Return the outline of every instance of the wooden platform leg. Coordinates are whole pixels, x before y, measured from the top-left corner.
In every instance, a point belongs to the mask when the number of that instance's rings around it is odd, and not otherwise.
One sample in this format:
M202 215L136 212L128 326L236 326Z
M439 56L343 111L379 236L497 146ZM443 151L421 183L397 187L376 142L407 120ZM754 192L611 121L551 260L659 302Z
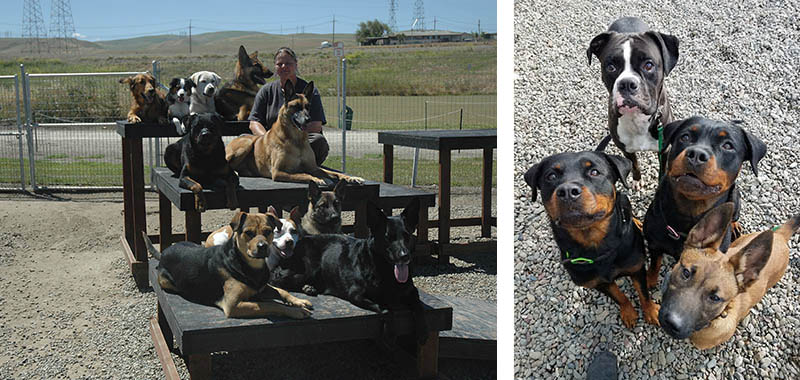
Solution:
M193 355L188 355L185 359L186 364L191 380L201 380L212 379L212 375L210 354L195 354Z
M431 251L431 246L428 235L428 217L429 207L420 207L418 223L417 230L417 247L424 245L425 249L425 254L430 257Z
M450 242L450 220L451 188L451 151L448 149L440 149L439 154L439 200L438 217L439 221L438 230L438 239L441 247L439 253L439 264L449 264L449 257L444 253Z
M159 220L160 242L160 249L162 252L171 245L172 233L172 205L170 200L159 191Z
M161 304L157 302L157 320L159 327L164 339L166 347L170 350L173 350L174 337L171 329L167 321L162 309Z
M383 182L388 183L393 183L393 145L385 144L383 148L384 153L383 158Z
M439 331L431 331L425 344L417 347L417 368L420 378L436 378L438 373L439 334Z
M185 216L186 240L191 242L200 243L201 229L201 213L191 210L185 211Z
M483 149L482 201L481 222L481 237L491 237L491 218L492 182L492 173L493 169L492 165L493 161L493 154L492 156L493 149Z
M367 224L367 203L368 202L364 201L359 203L356 207L355 214L354 236L358 238L367 238L369 235L369 228Z

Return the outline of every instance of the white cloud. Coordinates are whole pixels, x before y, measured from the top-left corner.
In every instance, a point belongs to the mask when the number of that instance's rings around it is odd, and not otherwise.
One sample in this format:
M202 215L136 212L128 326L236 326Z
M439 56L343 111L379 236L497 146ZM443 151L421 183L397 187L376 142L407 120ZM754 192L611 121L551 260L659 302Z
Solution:
M76 38L77 39L86 39L87 37L86 35L82 35L82 34L75 32L77 33L73 33L72 37Z

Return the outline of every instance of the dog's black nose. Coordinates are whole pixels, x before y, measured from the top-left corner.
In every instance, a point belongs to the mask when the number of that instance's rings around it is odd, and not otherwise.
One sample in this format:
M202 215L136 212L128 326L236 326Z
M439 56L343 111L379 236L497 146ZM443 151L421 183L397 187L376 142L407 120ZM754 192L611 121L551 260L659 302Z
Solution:
M258 250L268 249L268 243L264 241L262 241L258 243L257 244L256 246Z
M581 196L582 192L582 187L577 184L573 183L566 183L559 186L556 190L556 195L559 200L566 201L573 201L577 199Z
M676 313L668 312L660 319L660 323L663 328L671 335L675 336L682 335L681 333L684 328L683 320Z
M685 154L688 163L694 166L701 166L705 164L710 160L711 154L707 150L700 147L688 147Z
M635 93L638 89L638 84L636 80L632 78L621 79L617 84L617 88L618 92L630 94Z

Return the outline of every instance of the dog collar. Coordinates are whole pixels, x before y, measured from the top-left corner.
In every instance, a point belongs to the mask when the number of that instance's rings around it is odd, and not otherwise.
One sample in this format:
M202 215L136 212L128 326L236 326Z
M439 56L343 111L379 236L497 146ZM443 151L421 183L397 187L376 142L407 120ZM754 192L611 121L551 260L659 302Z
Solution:
M665 226L665 230L668 237L676 241L683 239L687 239L688 233L678 232L670 225L666 219L666 215L663 211L663 206L661 201L657 201L657 205L658 211ZM726 202L731 201L735 187L734 183L728 191L728 195L723 203ZM706 214L702 214L697 220L692 219L692 227Z
M610 249L605 253L593 259L592 258L580 257L570 258L570 254L568 250L563 251L565 258L561 261L562 265L568 264L579 265L590 265L614 255L615 256L620 246L617 246ZM615 203L615 211L618 215L620 225L619 232L620 237L624 235L632 220L630 218L626 218L625 211L620 203L625 195L620 192Z

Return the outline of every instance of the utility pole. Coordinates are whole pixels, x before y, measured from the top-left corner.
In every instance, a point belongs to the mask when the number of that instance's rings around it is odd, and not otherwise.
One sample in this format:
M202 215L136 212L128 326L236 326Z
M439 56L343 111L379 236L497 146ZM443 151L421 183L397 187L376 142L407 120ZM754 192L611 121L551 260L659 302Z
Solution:
M70 53L70 48L71 42L75 37L75 29L69 0L52 0L50 12L50 30L49 34L55 51L59 50L63 42L64 53ZM77 39L75 42L75 48L77 52L78 46Z
M390 30L394 33L397 33L396 17L397 7L397 1L395 0L389 0L389 26Z
M478 36L480 37L481 34L480 19L478 19Z
M333 16L333 21L332 38L332 43L335 47L335 13Z
M191 32L192 28L191 21L192 21L190 18L189 27L189 54L193 53L192 52L192 34Z
M40 5L38 0L25 0L23 11L23 18L21 36L25 41L25 52L31 52L42 53L43 48L46 48L47 31L45 29Z
M433 30L436 30L436 22L437 24L436 16L434 16L434 23Z

